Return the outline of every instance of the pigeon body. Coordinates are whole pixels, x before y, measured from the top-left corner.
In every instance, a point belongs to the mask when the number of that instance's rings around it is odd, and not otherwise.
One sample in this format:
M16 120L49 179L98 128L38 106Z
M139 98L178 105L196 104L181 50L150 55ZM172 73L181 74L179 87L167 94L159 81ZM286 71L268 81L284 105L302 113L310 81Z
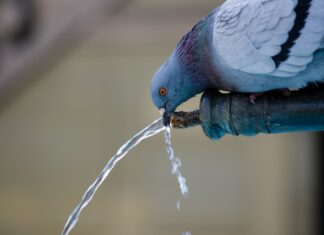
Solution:
M177 106L208 88L215 88L220 90L255 93L259 93L276 89L298 89L306 86L309 82L324 81L324 0L228 0L195 25L191 31L182 38L165 64L161 66L154 76L151 85L151 94L153 102L159 109L164 108L167 117L175 110Z

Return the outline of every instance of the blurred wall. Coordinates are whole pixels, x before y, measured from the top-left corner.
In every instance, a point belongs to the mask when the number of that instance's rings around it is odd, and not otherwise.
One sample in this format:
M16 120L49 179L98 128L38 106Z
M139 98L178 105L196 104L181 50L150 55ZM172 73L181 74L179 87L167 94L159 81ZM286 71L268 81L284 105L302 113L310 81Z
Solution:
M149 93L150 79L155 71L166 59L181 36L196 22L216 6L218 1L168 0L134 0L121 12L113 18L100 21L84 43L63 57L53 66L41 67L42 71L9 102L0 109L0 234L23 234L27 235L44 234L60 234L69 214L79 201L85 190L117 149L131 136L160 116L151 102ZM243 235L260 234L265 235L312 234L312 206L313 136L306 133L267 136L261 135L255 138L237 137L227 137L217 142L208 140L199 128L180 131L174 129L172 138L176 154L183 162L182 174L187 178L190 193L187 199L181 198L176 179L171 174L171 167L166 155L163 134L147 140L127 156L114 170L98 192L90 206L84 210L80 220L72 234L134 234L142 235L156 234L160 235L181 234L188 229L192 234L211 235ZM68 11L63 0L55 1L43 0L40 5L43 16L59 17ZM187 104L182 108L197 108L199 97ZM181 211L176 210L176 201L181 200Z

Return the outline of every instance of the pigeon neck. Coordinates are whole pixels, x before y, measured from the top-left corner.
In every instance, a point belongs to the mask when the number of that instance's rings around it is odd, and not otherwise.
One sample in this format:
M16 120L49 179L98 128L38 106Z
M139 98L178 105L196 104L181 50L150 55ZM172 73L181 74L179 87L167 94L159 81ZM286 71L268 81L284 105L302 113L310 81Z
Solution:
M180 60L184 65L190 65L191 67L202 61L204 57L208 50L206 40L208 37L209 28L211 19L212 19L211 14L201 20L193 27L191 31L186 34L180 41L175 49L175 53Z
M189 75L190 80L199 80L202 86L203 86L202 90L207 87L211 85L208 78L212 73L211 67L209 64L209 57L210 51L208 45L209 45L208 41L210 40L210 28L212 24L213 19L212 14L210 14L195 25L190 32L185 35L180 41L175 49L174 53L179 62L179 64L182 68L183 72Z

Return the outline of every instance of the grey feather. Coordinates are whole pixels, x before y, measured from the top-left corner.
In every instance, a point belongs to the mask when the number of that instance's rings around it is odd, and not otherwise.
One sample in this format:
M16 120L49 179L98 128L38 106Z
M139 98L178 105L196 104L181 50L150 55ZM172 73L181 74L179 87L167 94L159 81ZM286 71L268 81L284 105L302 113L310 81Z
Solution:
M214 53L226 64L230 67L247 73L256 74L267 74L280 77L290 77L294 76L299 72L304 71L306 66L312 61L312 56L316 50L323 47L324 29L324 0L313 0L304 27L288 52L285 65L277 67L272 58L281 52L283 44L288 40L288 36L290 31L296 23L296 15L295 8L298 4L298 0L229 0L224 3L216 14L213 29L213 45Z

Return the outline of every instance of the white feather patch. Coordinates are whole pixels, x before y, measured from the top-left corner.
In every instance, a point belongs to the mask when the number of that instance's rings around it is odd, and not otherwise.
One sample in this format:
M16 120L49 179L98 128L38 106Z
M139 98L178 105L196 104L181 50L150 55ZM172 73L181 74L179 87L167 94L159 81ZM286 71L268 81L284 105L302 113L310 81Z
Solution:
M279 54L282 49L281 46L287 41L290 31L293 27L295 22L296 16L294 9L299 2L296 0L227 0L215 14L215 18L213 30L213 48L218 57L224 61L228 66L241 71L254 74L268 74L280 77L289 77L294 76L298 73L305 70L307 65L312 61L314 52L320 48L324 48L324 0L313 0L309 12L305 25L298 38L290 49L288 59L280 64L277 69L272 57Z
M312 3L310 7L308 16L306 20L304 28L301 30L300 35L293 45L290 49L288 60L276 69L279 71L287 72L291 71L283 64L287 64L296 66L291 72L292 76L299 72L305 71L307 65L312 61L314 52L321 47L321 43L323 39L324 35L324 0L312 0Z
M215 19L213 35L213 47L219 56L226 64L235 69L254 74L271 74L276 68L275 64L271 57L279 53L281 49L281 44L287 40L289 31L293 26L295 15L293 10L295 5L292 0L229 0L224 3L216 14Z
M289 73L297 73L301 71L304 71L306 69L306 65L302 66L298 66L290 64L285 63L281 63L279 67L277 68L281 71Z

